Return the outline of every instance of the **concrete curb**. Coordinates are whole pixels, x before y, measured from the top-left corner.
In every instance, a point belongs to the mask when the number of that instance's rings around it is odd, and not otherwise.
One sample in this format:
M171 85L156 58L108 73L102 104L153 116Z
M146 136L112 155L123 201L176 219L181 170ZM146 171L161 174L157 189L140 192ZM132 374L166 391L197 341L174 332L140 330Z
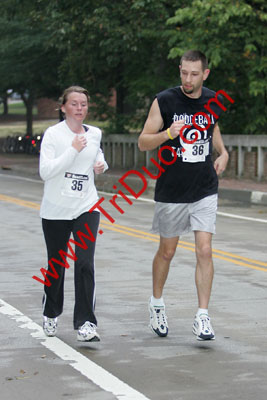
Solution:
M140 177L132 176L125 176L127 173L127 171L122 171L121 175L117 174L107 173L95 176L95 183L98 190L107 192L116 193L120 190L127 195L134 195L134 193L137 195L136 199L140 196L149 198L153 198L154 194L155 181L148 179L143 174L139 173L144 177L144 181ZM120 178L124 182L125 186L119 182ZM126 190L126 185L129 187ZM116 188L113 187L116 186Z
M258 205L262 205L267 206L267 193L258 191L254 191L246 190L222 188L219 187L218 195L220 199L225 199L244 203L248 203ZM107 173L97 176L95 180L96 186L99 191L104 191L114 193L118 193L118 190L120 190L127 195L129 195L129 191L127 191L125 187L118 182L119 179L124 176L126 172L122 172L122 175ZM139 193L139 191L145 186L140 178L133 177L128 176L124 181L135 193ZM141 195L143 197L153 198L154 194L155 181L147 178L147 187ZM114 190L114 184L117 187Z
M137 198L140 196L153 199L154 195L155 180L150 179L145 173L139 173L145 178L147 185L144 182L139 176L133 174L125 176L129 171L123 170L114 172L109 170L104 174L98 175L95 179L97 190L107 192L116 193L120 190L127 195L132 194L118 181L124 176L123 182L126 183L137 196ZM267 193L255 190L239 189L234 189L219 187L219 198L250 204L267 206ZM26 158L26 162L19 160L11 160L6 154L7 160L3 160L2 170L7 169L29 177L39 178L38 169L38 159L33 156ZM139 195L138 195L140 191L143 192Z
M267 193L265 192L256 191L244 190L233 189L223 188L219 188L219 198L224 199L233 200L241 202L259 205L267 205Z

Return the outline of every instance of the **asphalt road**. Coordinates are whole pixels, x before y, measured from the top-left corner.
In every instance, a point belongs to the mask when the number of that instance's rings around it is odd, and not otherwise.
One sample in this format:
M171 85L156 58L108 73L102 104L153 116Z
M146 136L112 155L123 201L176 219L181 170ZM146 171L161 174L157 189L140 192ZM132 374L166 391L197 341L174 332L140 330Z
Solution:
M72 326L73 298L73 264L66 272L64 313L59 319L58 338L46 338L42 332L41 301L43 285L32 278L33 274L41 278L40 268L46 266L46 253L38 211L43 187L41 181L14 176L4 171L0 175L0 216L1 248L0 271L0 394L1 400L48 400L68 399L83 400L202 400L217 399L266 400L267 382L267 207L249 206L220 200L217 222L217 233L213 239L215 274L212 297L209 310L216 333L216 340L211 342L198 342L190 331L197 305L194 278L195 260L192 233L183 237L172 265L164 294L169 324L169 334L167 338L159 338L149 330L147 304L151 291L151 262L158 245L158 237L150 232L154 202L134 200L131 206L123 200L118 201L125 214L120 214L109 202L111 195L105 193L103 206L116 221L112 224L103 216L101 226L104 233L97 238L96 263L97 295L96 309L101 343L85 344L77 342Z

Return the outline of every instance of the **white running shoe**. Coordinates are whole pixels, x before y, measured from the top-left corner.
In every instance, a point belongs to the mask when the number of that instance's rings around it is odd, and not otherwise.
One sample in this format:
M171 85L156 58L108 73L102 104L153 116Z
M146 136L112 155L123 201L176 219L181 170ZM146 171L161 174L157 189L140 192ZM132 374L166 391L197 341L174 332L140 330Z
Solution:
M43 330L46 336L51 337L55 336L57 332L57 318L49 318L45 316L43 316Z
M215 338L215 334L211 324L209 316L206 314L200 314L200 316L196 315L194 321L192 330L195 335L197 336L197 340L203 341L204 340L214 340Z
M96 325L88 321L87 321L78 329L77 338L78 341L89 342L100 341L100 337L98 333L96 331L97 328Z
M153 332L155 332L158 336L162 337L166 337L168 334L168 328L167 317L165 313L165 306L156 307L152 305L150 301L149 302L150 321L149 325Z

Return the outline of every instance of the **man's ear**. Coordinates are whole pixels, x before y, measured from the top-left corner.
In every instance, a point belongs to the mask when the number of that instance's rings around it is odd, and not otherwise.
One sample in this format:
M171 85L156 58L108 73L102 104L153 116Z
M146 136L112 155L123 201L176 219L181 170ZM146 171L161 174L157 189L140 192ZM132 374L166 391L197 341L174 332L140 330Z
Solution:
M205 69L204 72L203 77L203 81L205 81L208 77L210 73L210 69Z

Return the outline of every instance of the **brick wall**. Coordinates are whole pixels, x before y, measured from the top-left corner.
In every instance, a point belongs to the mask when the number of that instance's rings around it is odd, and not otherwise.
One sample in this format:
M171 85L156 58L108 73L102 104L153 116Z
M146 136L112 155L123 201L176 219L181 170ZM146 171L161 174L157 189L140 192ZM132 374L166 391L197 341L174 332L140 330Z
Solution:
M234 178L236 177L237 169L237 150L235 149L230 152L229 153L229 159L226 171L224 172L224 176L230 178Z
M256 151L246 151L244 157L244 168L243 177L246 179L253 179L257 174L257 155Z
M59 116L59 111L57 110L58 106L58 103L55 101L51 99L47 98L41 98L37 100L37 106L38 118L43 119L51 119L58 118Z
M254 180L258 178L257 175L257 168L258 156L256 150L249 151L244 151L244 167L242 175L240 178L246 179L250 179ZM238 150L235 148L230 151L228 150L229 155L229 159L226 170L223 174L224 177L229 178L238 178ZM261 180L263 181L267 181L267 151L264 157L264 171L263 176Z

